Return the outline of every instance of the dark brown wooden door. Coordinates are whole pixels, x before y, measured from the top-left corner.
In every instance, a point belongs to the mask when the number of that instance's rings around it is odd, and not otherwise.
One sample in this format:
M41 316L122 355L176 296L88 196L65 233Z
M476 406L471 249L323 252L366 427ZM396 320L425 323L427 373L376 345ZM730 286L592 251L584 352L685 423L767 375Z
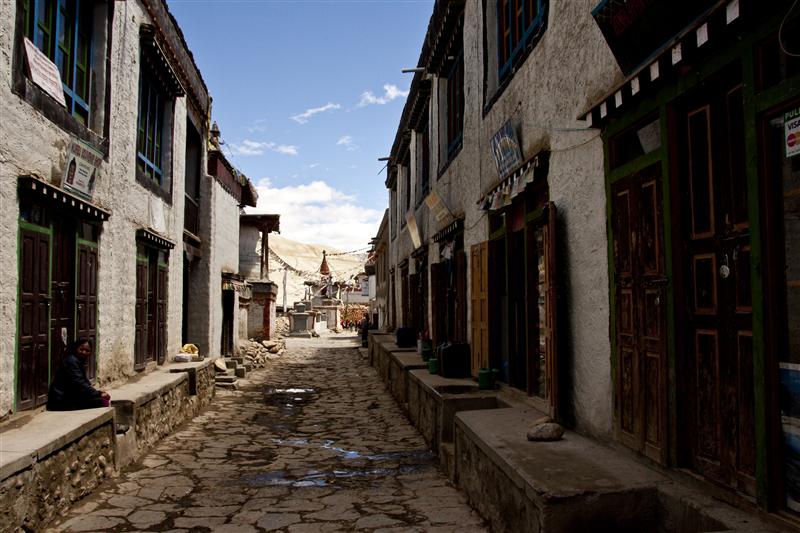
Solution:
M93 348L93 353L89 360L87 374L91 380L96 377L96 359L97 349L96 345L97 329L97 272L98 264L97 247L80 243L78 247L76 304L76 316L77 328L76 337L89 339Z
M142 369L146 364L148 354L147 349L148 300L147 298L148 290L148 261L139 258L136 265L136 299L135 316L136 320L135 337L135 369Z
M166 360L167 342L167 305L168 283L168 266L159 263L157 271L156 303L157 301L156 314L157 332L156 351L154 354L159 364L163 364Z
M666 290L667 280L664 270L660 165L657 164L633 175L615 182L612 187L612 221L615 280L616 393L615 402L616 421L619 439L628 446L659 462L666 462Z
M557 214L554 202L548 202L547 207L547 222L543 229L543 252L545 296L544 301L544 320L540 320L539 327L544 329L545 354L547 385L547 396L550 408L550 416L559 421L559 368L558 345L559 334L558 329L558 283L559 277L557 259ZM538 296L537 302L541 302L541 296Z
M49 353L50 259L50 234L23 228L20 233L21 247L20 270L19 337L19 351L17 381L18 392L17 406L19 410L30 409L46 403L49 377L48 361Z
M434 347L448 339L448 326L447 322L448 316L448 283L447 266L445 262L431 264L431 302L432 312L431 337Z
M680 460L709 479L750 493L754 492L754 469L755 465L752 306L750 275L750 239L748 218L742 84L728 78L706 86L702 93L689 99L677 109L679 178L680 242L679 266L684 282L679 295L682 332L678 398L682 402L679 421L681 450L687 450Z
M467 263L466 252L463 250L459 250L454 254L453 266L454 270L453 275L454 279L455 293L452 298L454 308L453 317L451 338L456 342L467 342Z
M71 221L60 218L54 218L52 251L51 306L50 314L51 328L51 345L50 349L51 365L55 369L59 364L67 343L72 341L75 328L75 228Z
M222 290L222 313L223 311L222 322L221 353L225 356L232 356L234 345L233 341L234 311L234 296L235 294L233 290Z

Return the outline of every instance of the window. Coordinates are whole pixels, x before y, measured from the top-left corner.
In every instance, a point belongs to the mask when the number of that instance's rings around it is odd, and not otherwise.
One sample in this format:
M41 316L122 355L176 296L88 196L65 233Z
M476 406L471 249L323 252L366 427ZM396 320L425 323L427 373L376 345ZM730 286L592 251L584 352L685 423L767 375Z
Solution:
M403 218L400 223L404 223L405 219L405 213L411 208L411 184L410 151L406 151L406 155L402 162L403 184L403 195L404 199L403 204L403 210L401 214Z
M416 177L416 205L419 206L428 194L430 185L430 149L429 126L427 118L428 112L427 107L423 114L425 121L418 129L416 136Z
M460 149L463 135L464 105L464 57L462 48L459 52L449 70L446 83L446 135L448 160L452 158Z
M171 203L172 185L171 173L172 153L172 140L174 105L176 99L185 95L183 84L172 67L169 58L163 54L164 46L157 41L155 29L152 25L141 25L140 30L140 61L136 156L136 177L140 184L166 201Z
M92 55L93 0L23 0L24 35L55 63L60 72L68 112L84 126L89 126Z
M543 25L544 17L544 9L543 4L545 0L498 0L497 5L498 58L499 74L500 80L504 80L511 72L518 59L521 58L527 46L531 43Z
M160 89L154 82L154 76L146 69L142 69L139 87L139 99L137 145L137 170L160 185L163 181L163 139L165 108L166 97Z

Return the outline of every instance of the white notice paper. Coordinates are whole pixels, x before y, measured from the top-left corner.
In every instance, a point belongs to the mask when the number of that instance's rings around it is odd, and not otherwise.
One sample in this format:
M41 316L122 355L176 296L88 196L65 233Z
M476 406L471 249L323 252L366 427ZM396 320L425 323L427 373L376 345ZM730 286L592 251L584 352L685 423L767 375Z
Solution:
M56 65L31 42L28 38L24 39L28 69L32 81L58 102L61 106L66 107L62 82L59 71Z

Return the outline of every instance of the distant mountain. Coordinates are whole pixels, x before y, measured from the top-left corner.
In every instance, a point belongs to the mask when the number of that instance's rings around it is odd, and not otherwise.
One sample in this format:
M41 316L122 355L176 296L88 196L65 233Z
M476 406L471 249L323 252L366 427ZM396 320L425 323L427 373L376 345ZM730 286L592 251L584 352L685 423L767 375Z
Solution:
M278 285L277 305L282 307L284 300L284 291L283 282L285 269L287 274L286 291L286 300L289 307L303 298L305 291L304 281L318 281L321 277L319 271L323 256L323 251L327 251L327 262L333 277L334 281L345 281L364 271L364 265L368 254L364 251L354 254L347 254L340 250L328 246L302 243L288 239L276 234L269 234L269 278ZM358 244L354 244L353 249L358 248Z

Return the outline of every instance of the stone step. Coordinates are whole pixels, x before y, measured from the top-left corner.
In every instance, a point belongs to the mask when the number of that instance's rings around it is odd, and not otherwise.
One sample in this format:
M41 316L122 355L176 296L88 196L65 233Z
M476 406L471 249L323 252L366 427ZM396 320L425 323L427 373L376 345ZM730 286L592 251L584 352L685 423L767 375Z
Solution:
M225 361L226 367L229 369L235 369L238 363L233 359L231 358L226 358Z
M245 362L243 366L245 366L244 367L248 373L252 371L253 369L253 364L250 362Z
M245 378L247 372L245 367L241 365L240 365L235 368L235 376L238 378Z
M224 383L234 383L238 378L234 375L218 375L214 377L217 384Z
M226 383L216 382L215 386L219 388L226 389L238 389L238 384L235 382Z

